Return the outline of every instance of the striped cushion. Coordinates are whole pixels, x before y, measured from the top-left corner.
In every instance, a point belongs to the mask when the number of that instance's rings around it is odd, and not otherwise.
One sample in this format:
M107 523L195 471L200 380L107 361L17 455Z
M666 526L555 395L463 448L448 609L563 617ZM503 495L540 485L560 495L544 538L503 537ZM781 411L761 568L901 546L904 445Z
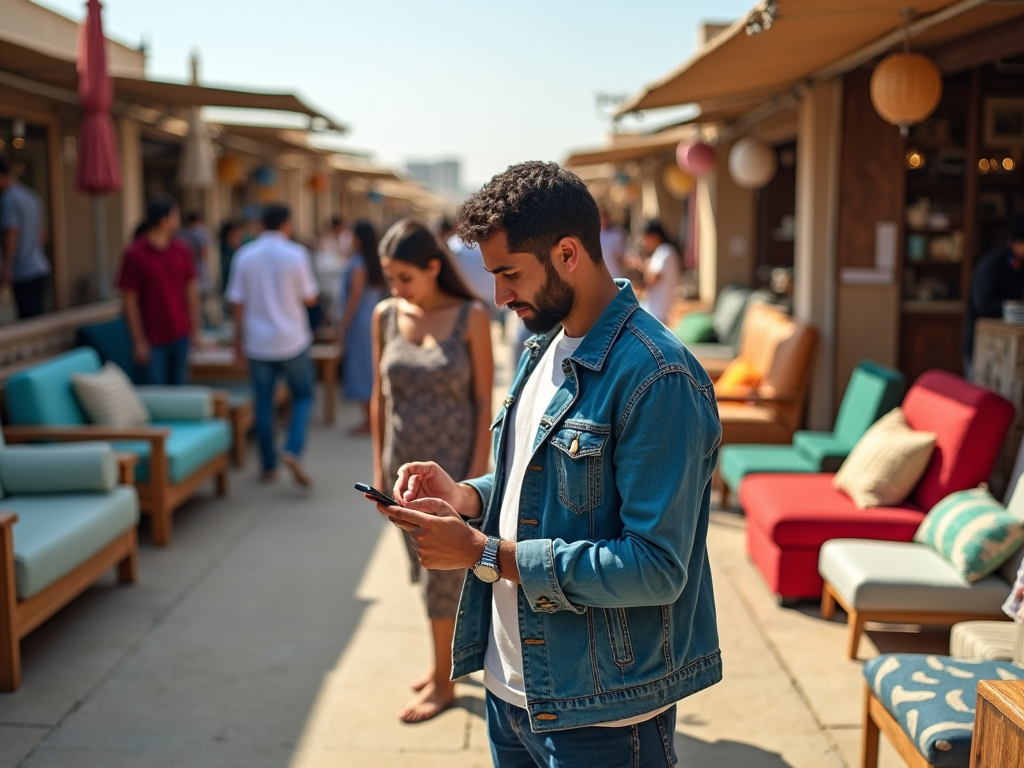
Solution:
M124 371L114 362L108 361L99 372L90 374L82 373L72 374L72 385L79 402L91 423L122 427L144 425L150 423L150 415Z
M922 522L913 539L933 549L953 566L967 582L977 581L996 570L1024 542L1024 530L1020 521L1010 513L983 488L975 488L951 494L934 506Z

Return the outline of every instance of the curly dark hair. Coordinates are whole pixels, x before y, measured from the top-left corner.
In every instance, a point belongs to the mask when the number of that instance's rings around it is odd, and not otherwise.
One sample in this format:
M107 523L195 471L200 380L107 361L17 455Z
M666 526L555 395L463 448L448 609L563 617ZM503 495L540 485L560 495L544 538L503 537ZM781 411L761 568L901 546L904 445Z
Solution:
M468 199L458 208L458 236L469 245L491 238L499 231L505 231L510 252L533 252L542 263L548 262L551 249L564 237L577 237L595 264L602 261L600 238L600 217L597 204L584 183L578 176L552 162L529 161L509 167L506 171L493 177L483 188Z

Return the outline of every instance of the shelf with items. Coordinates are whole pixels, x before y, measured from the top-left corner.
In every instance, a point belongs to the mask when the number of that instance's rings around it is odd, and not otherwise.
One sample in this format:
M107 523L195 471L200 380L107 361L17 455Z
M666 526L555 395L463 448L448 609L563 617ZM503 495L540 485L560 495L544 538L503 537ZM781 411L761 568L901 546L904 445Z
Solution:
M953 300L924 300L904 299L901 303L901 312L908 314L959 314L965 311L965 302Z

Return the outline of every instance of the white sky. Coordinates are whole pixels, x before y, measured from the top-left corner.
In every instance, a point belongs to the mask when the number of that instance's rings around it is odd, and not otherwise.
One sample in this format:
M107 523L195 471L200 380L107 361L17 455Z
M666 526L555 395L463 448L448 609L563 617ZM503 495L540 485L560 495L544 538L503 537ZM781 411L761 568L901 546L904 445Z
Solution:
M704 20L735 19L747 12L755 0L505 0L361 0L104 0L105 33L127 44L149 43L149 77L185 81L189 76L189 51L200 51L202 83L272 90L291 90L353 129L343 143L353 149L370 152L380 162L401 167L408 160L462 159L463 185L477 186L512 163L530 159L562 160L572 148L602 143L609 124L594 105L596 93L630 94L681 64L695 50L698 24ZM40 3L79 20L84 14L85 0L44 0ZM650 112L647 125L665 120Z

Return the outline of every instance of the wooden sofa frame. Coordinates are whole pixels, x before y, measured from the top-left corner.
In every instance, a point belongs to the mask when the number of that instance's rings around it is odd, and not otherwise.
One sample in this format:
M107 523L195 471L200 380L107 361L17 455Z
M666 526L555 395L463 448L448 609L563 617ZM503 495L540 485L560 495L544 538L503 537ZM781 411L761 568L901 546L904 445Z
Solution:
M865 697L863 726L861 738L861 755L860 768L878 768L879 732L884 733L909 768L934 768L931 764L923 757L905 733L900 725L877 698L869 686L865 684Z
M959 622L989 619L997 619L1010 620L1003 614L978 614L930 612L894 611L856 611L849 607L834 588L826 581L823 589L820 612L821 617L826 620L833 619L836 603L847 613L849 629L847 655L849 659L856 659L865 623L869 621L894 624L910 624L950 626Z
M13 527L18 518L17 514L0 511L0 691L9 692L18 689L21 683L20 640L26 636L83 592L108 570L117 566L119 583L133 584L137 578L137 534L134 525L89 559L37 594L25 600L17 600L13 536ZM132 484L136 456L132 455L126 459L120 459L120 484Z
M121 441L142 440L150 442L149 481L144 483L132 481L138 492L141 512L151 517L153 544L163 547L170 544L172 537L172 513L193 495L196 490L210 479L215 479L218 496L225 496L228 491L229 456L225 454L216 457L176 484L170 481L168 464L166 458L166 441L171 429L164 427L135 427L125 428L100 425L68 426L6 426L2 429L4 438L10 444L55 440L61 442L90 441ZM228 420L228 401L226 392L214 391L214 417Z

